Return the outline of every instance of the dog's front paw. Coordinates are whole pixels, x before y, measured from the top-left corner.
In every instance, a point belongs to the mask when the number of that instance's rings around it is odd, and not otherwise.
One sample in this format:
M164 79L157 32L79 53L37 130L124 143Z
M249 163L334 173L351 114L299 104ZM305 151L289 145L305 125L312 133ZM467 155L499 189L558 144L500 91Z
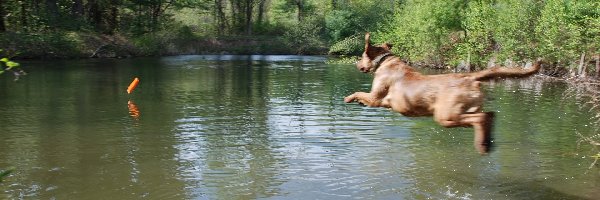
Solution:
M354 95L352 95L345 97L344 100L345 103L350 103L354 101L355 99Z

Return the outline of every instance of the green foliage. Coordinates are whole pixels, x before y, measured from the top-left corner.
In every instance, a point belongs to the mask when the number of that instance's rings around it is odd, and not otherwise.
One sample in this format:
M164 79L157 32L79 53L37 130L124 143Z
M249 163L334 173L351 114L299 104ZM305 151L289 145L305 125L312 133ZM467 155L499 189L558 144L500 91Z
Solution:
M15 77L15 79L13 80L17 81L21 75L25 75L26 74L23 70L19 69L20 64L9 60L9 59L5 57L0 59L0 75L7 71L12 72ZM0 182L2 178L2 177L9 173L7 172L3 172L1 173L0 174ZM0 54L2 52L1 48L0 50Z
M138 47L139 52L138 53L142 55L167 55L172 54L176 52L183 53L184 51L180 49L189 48L189 42L194 41L198 38L194 34L189 27L183 26L175 31L169 31L167 30L148 33L135 37L134 42L135 46Z
M64 58L79 54L79 49L77 44L79 43L77 35L69 32L61 31L53 31L53 32L9 33L0 34L0 43L5 45L5 50L13 52L18 52L19 55L26 58L31 57L55 57Z
M461 8L465 2L456 0L452 1L407 0L404 5L393 17L389 23L382 26L383 28L376 35L382 34L378 42L388 41L396 45L395 52L406 57L408 60L432 62L441 64L449 49L453 49L453 45L448 37L453 33L461 30L461 16L458 14L463 12Z
M498 0L464 1L460 0L444 1L418 0L407 0L389 23L380 27L375 40L379 42L387 41L396 44L395 52L411 61L433 63L438 65L455 64L461 61L467 61L476 66L484 66L490 60L502 61L507 59L519 61L526 60L532 60L538 57L542 57L551 62L560 62L569 64L578 61L579 56L583 53L590 55L598 55L600 42L600 2L591 0L572 1L556 0L545 1L527 0Z
M472 1L468 3L462 23L462 28L465 30L464 39L461 43L457 45L457 52L458 56L457 59L465 59L463 55L467 55L469 62L474 63L484 63L495 49L494 31L494 27L496 27L496 11L491 4L481 1Z
M3 65L3 68L0 68L0 74L7 70L12 70L14 68L19 66L19 63L18 63L8 60L8 58L2 58L0 61Z
M494 25L494 39L498 47L496 50L499 60L511 59L516 60L521 60L532 59L536 57L537 36L535 34L536 23L539 19L540 8L539 1L533 0L503 0L496 3L495 7L497 10L494 17L496 19Z
M596 51L593 53L598 53L600 34L600 2L596 1L576 1L548 0L541 11L541 17L538 25L535 30L539 36L541 45L539 49L539 53L545 55L554 61L568 62L577 60L579 54L590 51Z
M326 45L333 44L329 52L333 54L359 54L362 50L362 35L366 32L373 32L374 43L390 42L395 45L394 52L411 62L423 62L440 66L466 61L475 66L484 66L490 59L499 62L509 59L517 61L530 60L541 57L561 65L570 65L578 60L580 54L595 55L600 54L600 1L594 0L567 1L563 0L479 0L475 1L459 0L386 0L382 1L362 0L337 0L331 1L309 0L176 0L170 1L148 0L51 0L47 1L5 1L0 8L0 13L5 13L2 21L6 31L0 38L0 42L5 50L12 51L19 49L21 57L86 57L101 44L86 44L80 33L96 34L96 38L103 38L107 35L132 39L142 55L157 55L181 52L188 53L191 45L202 38L250 37L248 41L263 37L277 38L278 42L283 41L292 53L322 53ZM266 49L268 45L258 48L238 50L245 46L230 45L237 52L253 52L257 49Z
M394 6L388 2L361 0L357 0L355 1L344 1L342 6L341 4L338 9L333 9L325 15L325 27L329 37L330 41L334 42L334 43L357 34L364 34L364 33L375 29L388 20L388 16L392 16L392 10Z
M351 36L344 39L332 45L329 50L329 54L346 55L360 55L364 49L364 35L362 34L357 34L352 36Z
M332 41L338 41L354 34L358 31L361 24L358 18L356 13L349 10L334 10L325 16L325 25L327 29L328 34Z
M325 52L325 46L321 37L322 25L322 21L316 18L310 18L300 23L296 24L296 27L290 29L284 33L283 37L284 41L289 48L295 49L297 54L304 54L316 52Z

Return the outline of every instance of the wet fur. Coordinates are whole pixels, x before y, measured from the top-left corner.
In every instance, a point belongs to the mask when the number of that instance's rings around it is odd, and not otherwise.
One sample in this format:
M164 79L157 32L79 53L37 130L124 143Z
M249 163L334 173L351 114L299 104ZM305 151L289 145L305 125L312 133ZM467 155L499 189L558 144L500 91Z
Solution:
M385 43L379 46L370 45L370 36L367 32L365 39L365 50L360 61L356 65L361 72L374 74L371 92L357 92L344 98L344 102L348 103L356 101L362 104L372 107L387 107L408 117L425 116L433 116L435 121L445 127L474 127L474 146L482 154L489 152L491 133L493 124L494 112L482 112L484 96L480 88L480 82L496 78L516 78L530 76L538 72L541 66L541 60L537 61L531 68L526 69L518 68L494 67L474 73L462 73L431 75L424 75L416 71L406 63L391 54L392 45Z

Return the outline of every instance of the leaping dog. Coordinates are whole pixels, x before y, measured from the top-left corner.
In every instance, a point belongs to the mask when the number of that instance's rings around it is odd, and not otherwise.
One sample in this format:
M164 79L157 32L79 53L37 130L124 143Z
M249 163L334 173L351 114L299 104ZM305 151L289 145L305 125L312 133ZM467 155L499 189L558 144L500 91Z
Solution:
M371 92L357 92L344 98L346 104L355 101L371 107L387 107L408 117L425 116L433 116L435 121L444 127L474 127L474 146L482 154L488 153L490 145L491 131L493 124L494 112L483 112L482 107L484 100L484 95L481 91L480 82L496 78L515 78L531 76L539 71L542 62L540 58L528 69L519 68L495 67L476 72L433 75L424 75L418 72L391 52L392 45L385 43L379 46L370 45L370 35L368 32L365 36L365 49L360 60L356 65L361 72L374 74Z

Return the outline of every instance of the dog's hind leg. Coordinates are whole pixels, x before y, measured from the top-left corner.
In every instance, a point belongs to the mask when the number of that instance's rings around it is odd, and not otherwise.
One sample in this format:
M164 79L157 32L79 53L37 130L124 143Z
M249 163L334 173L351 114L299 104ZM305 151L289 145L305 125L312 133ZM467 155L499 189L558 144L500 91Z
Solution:
M446 117L442 117L438 115L434 116L435 120L441 125L448 128L455 127L474 127L474 147L478 150L480 154L486 154L489 150L491 146L491 137L493 124L494 112L479 112L477 113L459 114L458 116L454 116L454 119L447 116Z
M492 144L491 143L492 132L494 116L494 112L486 112L485 111L483 119L477 120L480 122L474 123L474 145L477 150L482 154L483 154L487 153L490 149Z

